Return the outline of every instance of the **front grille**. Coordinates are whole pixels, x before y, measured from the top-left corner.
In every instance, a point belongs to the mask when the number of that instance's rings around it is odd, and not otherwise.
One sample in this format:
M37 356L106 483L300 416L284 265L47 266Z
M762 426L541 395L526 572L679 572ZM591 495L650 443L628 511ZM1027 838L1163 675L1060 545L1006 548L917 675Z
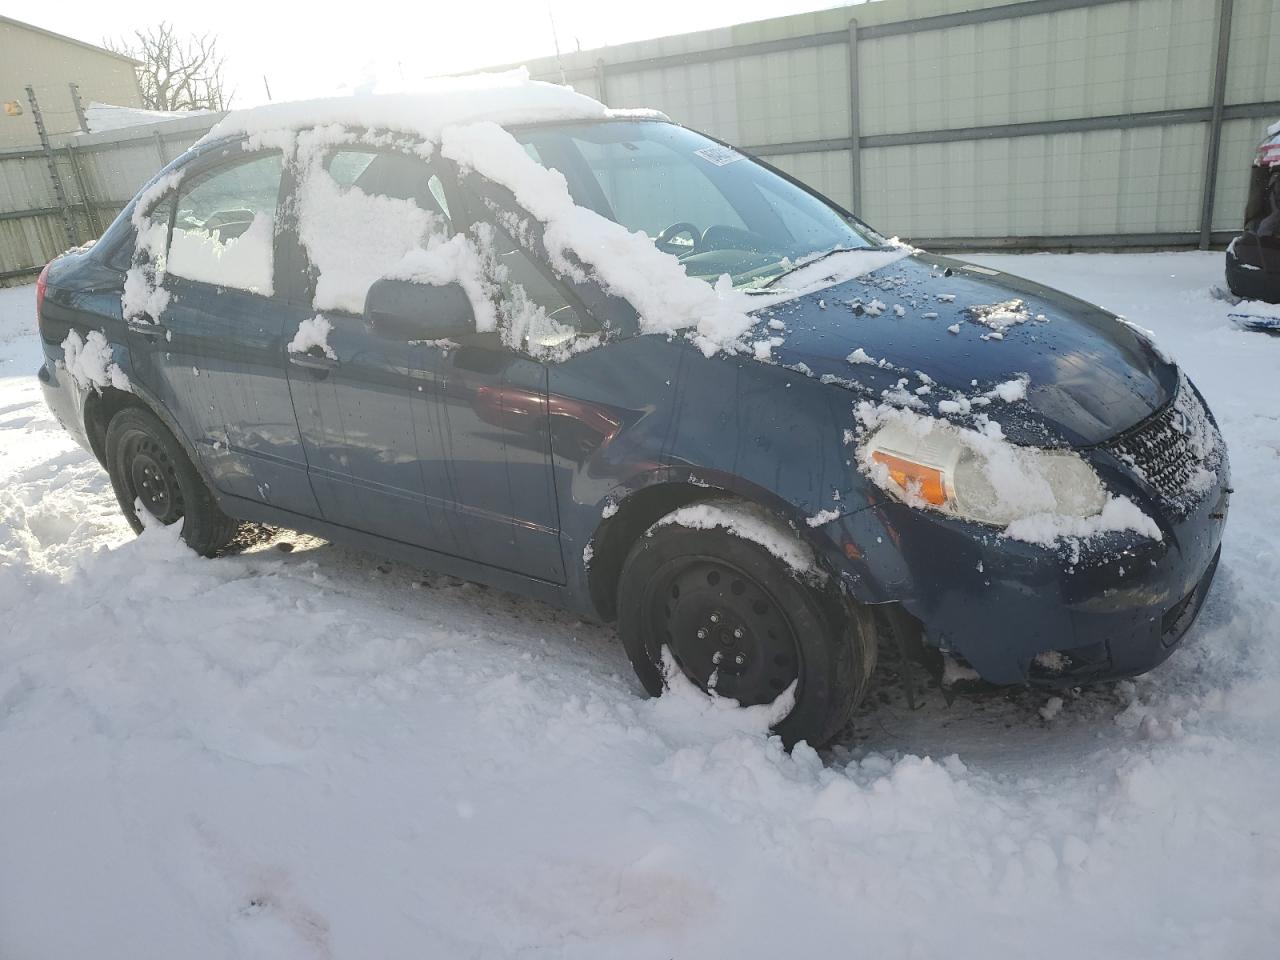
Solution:
M1151 419L1137 432L1121 439L1112 449L1135 468L1152 488L1166 498L1176 497L1185 489L1198 465L1189 454L1187 437L1175 424L1175 408L1170 404L1165 410Z
M1134 429L1106 445L1109 450L1128 465L1168 504L1183 511L1190 509L1213 484L1223 457L1222 440L1205 407L1185 376L1180 379L1174 399L1160 411Z

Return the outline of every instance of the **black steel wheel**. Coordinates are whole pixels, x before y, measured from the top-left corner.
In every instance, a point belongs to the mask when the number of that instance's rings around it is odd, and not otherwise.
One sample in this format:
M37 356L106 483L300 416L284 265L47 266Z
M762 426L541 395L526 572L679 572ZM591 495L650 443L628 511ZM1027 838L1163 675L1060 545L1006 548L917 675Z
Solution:
M192 549L205 556L211 556L228 544L238 531L238 522L221 511L212 494L177 440L155 414L141 407L129 406L117 412L108 424L105 446L107 466L116 498L135 533L145 529L138 505L156 520L165 525L182 522L181 537Z
M660 524L639 539L626 558L619 585L619 633L643 686L652 696L664 691L663 654L664 648L685 676L699 687L748 706L771 703L794 684L794 707L773 729L790 745L803 739L814 746L826 743L844 726L866 689L875 661L875 631L866 613L825 589L805 581L763 547L723 529L692 529L673 524Z
M642 614L647 616L649 630L665 641L677 665L696 685L749 706L772 702L800 677L801 650L794 626L770 591L739 567L722 558L711 556L675 558L663 564L643 586Z
M184 503L174 464L156 440L141 431L132 431L124 437L121 454L129 470L130 489L136 500L154 517L166 526L183 517Z

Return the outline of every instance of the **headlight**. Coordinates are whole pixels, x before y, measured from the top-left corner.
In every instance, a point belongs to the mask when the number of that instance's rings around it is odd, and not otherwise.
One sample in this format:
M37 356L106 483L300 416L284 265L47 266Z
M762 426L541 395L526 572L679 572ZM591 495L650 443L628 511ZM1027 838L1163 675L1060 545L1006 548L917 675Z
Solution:
M1107 505L1108 495L1096 473L1079 455L1069 452L1015 446L1004 440L928 417L906 416L883 423L871 436L860 452L863 464L878 485L912 505L931 507L958 517L1004 526L1022 518L1046 514L1068 517L1093 517Z

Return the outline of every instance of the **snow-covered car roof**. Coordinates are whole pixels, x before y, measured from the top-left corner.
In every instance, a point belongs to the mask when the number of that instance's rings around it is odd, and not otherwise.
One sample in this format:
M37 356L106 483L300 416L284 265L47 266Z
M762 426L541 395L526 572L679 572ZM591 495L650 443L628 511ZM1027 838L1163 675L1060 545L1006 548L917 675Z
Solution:
M358 95L271 104L230 113L210 130L202 142L233 136L254 136L333 124L398 132L437 143L444 128L456 124L489 121L505 126L558 121L576 121L640 116L657 119L668 119L657 111L612 111L599 101L564 86L532 80L525 69L512 71L433 80L418 92Z
M668 120L658 111L615 110L568 87L531 80L524 70L441 79L413 93L371 94L267 105L226 115L200 143L244 136L246 147L293 148L310 163L328 146L351 141L356 129L369 143L390 135L419 140L418 153L438 155L511 191L518 206L543 226L543 240L551 265L569 274L586 270L604 290L627 301L637 311L641 333L688 336L707 356L719 350L767 358L774 336L760 340L753 334L759 312L814 289L871 272L910 255L914 249L891 240L886 246L818 253L823 265L807 272L802 260L786 288L751 293L735 289L727 273L713 285L688 274L678 258L657 248L650 237L574 203L564 176L534 160L507 128L532 124L633 118ZM379 264L373 275L433 284L456 282L468 292L480 331L497 329L498 321L482 268L494 251L483 230L469 234L437 235L405 252L394 265ZM329 271L340 298L349 306L362 303L368 284L349 284L352 263L364 271L365 261L352 261ZM174 187L183 174L179 169L149 185L135 204L136 229L146 230L145 214L153 200ZM513 343L528 343L527 316L520 316L502 331ZM145 305L135 297L121 298L126 317ZM303 198L304 212L333 197ZM136 287L142 297L164 294L148 288L140 279ZM590 338L579 338L575 350L599 344ZM542 324L558 337L560 328L549 322Z

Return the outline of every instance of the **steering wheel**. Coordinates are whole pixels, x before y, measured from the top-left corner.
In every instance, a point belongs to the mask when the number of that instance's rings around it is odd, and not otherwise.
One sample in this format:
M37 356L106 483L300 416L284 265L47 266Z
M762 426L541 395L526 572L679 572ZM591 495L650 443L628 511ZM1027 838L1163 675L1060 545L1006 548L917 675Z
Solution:
M701 234L696 226L688 222L677 222L663 229L654 241L655 245L661 250L678 256L691 254L699 252L701 245ZM673 243L674 238L683 234L687 234L692 238L689 245Z

